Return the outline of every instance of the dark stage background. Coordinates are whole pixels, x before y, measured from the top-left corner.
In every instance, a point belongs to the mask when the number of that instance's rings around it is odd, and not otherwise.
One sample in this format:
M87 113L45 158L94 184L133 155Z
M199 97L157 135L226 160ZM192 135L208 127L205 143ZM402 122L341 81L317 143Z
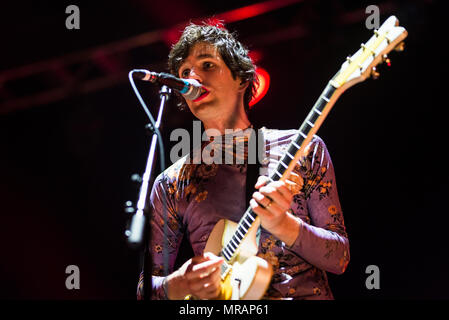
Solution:
M123 211L126 200L136 200L139 185L130 182L132 173L143 173L150 140L144 129L147 120L127 80L128 70L143 67L163 72L170 44L181 24L190 19L215 16L256 3L251 1L153 1L136 0L116 2L81 1L27 2L4 2L0 15L2 48L0 55L0 242L1 246L0 295L2 299L134 299L139 271L139 254L127 246L124 233L128 217ZM250 17L227 15L226 26L256 53L257 63L271 74L271 86L267 94L253 109L254 123L272 128L298 128L322 90L347 56L354 53L373 33L365 27L365 9L370 3L380 6L381 22L394 13L409 33L404 52L391 54L392 67L381 67L381 78L357 84L342 95L319 132L329 148L336 170L337 183L351 244L351 262L343 276L329 275L336 299L449 299L448 212L447 125L444 110L447 106L445 36L443 29L447 11L442 1L380 1L376 3L304 0L265 2L266 8L278 4L268 11L246 10ZM166 111L163 130L166 150L170 150L169 132L178 127L192 130L191 115L179 111L172 101ZM66 290L65 267L72 264L80 267L80 290ZM66 7L71 4L80 6L80 30L65 29ZM380 269L380 290L368 290L365 286L367 265L377 265ZM155 110L158 102L157 89L146 84L138 84L146 101ZM134 36L155 32L156 41L145 39L139 47ZM126 40L133 44L126 48Z

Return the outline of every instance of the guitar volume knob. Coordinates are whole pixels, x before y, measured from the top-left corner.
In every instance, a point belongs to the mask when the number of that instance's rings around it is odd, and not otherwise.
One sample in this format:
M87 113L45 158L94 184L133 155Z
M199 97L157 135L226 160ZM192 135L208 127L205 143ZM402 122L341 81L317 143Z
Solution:
M371 71L371 77L374 79L378 79L380 75L380 74L376 69L376 67L373 67Z
M400 52L404 51L405 47L405 42L403 41L399 43L394 49L395 51L399 51Z

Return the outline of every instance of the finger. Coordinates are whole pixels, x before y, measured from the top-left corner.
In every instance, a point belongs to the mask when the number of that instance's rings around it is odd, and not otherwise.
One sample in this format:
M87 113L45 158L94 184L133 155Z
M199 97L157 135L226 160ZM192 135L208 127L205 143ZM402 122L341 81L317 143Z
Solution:
M292 171L289 177L289 179L295 182L302 187L304 182L304 181L303 177L299 174L296 174L298 173Z
M260 188L258 192L257 191L254 193L256 200L257 200L261 199L261 196L266 198L270 199L279 206L287 210L290 208L292 198L290 196L286 197L277 189L267 186L263 186L265 187ZM262 200L261 204L266 208L269 203L269 201L262 199Z
M266 209L261 205L254 199L251 199L250 201L250 205L253 211L257 214L262 218L262 217L265 219L269 219L273 217L273 213Z
M287 181L295 183L297 185L287 184L287 186L291 192L292 191L295 194L300 192L304 184L304 182L303 177L296 173L292 171L289 176L287 180L284 181L288 182Z
M297 186L297 183L291 180L287 179L285 180L284 181L286 185L286 187L290 189L290 187Z
M284 180L284 181L286 184L287 189L294 195L300 193L302 188L300 185L292 181L288 180Z
M220 284L216 285L211 285L207 287L204 288L205 298L208 299L212 299L217 298L218 295L220 291Z
M259 177L255 185L256 190L257 189L264 185L268 184L271 181L269 177L265 176L259 176Z
M215 260L210 260L194 265L191 270L190 275L193 277L197 277L201 275L208 274L209 274L216 268L217 268L223 263L224 259L220 257L219 259Z
M283 181L285 181L288 180L297 184L301 184L301 186L303 181L302 177L293 171L289 174L289 175L287 179Z
M200 294L202 295L206 293L211 293L215 290L220 287L220 276L221 274L220 269L216 269L210 274L206 277L202 278L198 278L189 281L190 288L195 294L196 295Z
M270 204L273 200L269 197L257 191L253 193L253 199L255 199L259 204L265 208L270 205Z
M207 289L208 292L211 292L215 290L220 287L221 274L220 269L218 269L211 273L209 277L209 281L208 281L204 284L204 288Z
M291 171L288 178L292 180L293 181L300 181L298 180L302 178L299 174L294 171Z
M279 214L283 214L284 212L288 210L289 209L285 209L285 207L282 207L274 201L272 201L267 207L263 208L266 211L270 213L272 217L278 216Z
M223 258L216 255L211 252L205 252L204 251L203 256L206 260L212 260L221 259Z
M270 183L265 187L270 187L274 188L278 191L285 197L288 199L288 198L293 196L292 192L289 189L285 181L275 181Z
M285 211L278 207L277 206L276 204L272 204L268 209L263 208L262 206L257 204L256 200L252 199L251 198L250 203L250 204L253 209L252 210L260 217L262 225L265 229L269 231L274 227L279 224L280 219L286 211Z
M217 286L210 286L206 288L204 288L199 291L197 295L200 299L216 299L218 296L220 292L220 287L219 285Z
M189 286L190 292L191 292L196 296L201 296L204 294L206 285L210 284L211 281L209 277L208 277L201 279L197 278L195 279L189 280Z
M204 255L204 254L201 256L195 256L191 259L192 261L192 266L195 265L199 264L208 260Z

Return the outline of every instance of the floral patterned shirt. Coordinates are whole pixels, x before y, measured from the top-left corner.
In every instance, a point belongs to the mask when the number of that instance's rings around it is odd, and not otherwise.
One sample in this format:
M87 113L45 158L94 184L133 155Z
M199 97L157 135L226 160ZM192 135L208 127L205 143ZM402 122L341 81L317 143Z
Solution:
M269 287L264 298L271 299L334 299L328 284L326 271L338 274L343 273L349 261L349 244L337 191L334 170L327 148L321 138L315 135L307 147L304 157L299 161L294 170L302 179L302 187L293 190L295 195L291 205L291 212L302 222L298 236L293 245L288 246L261 227L258 255L272 264L274 273ZM177 161L156 178L150 197L152 212L152 234L151 249L153 256L152 299L166 299L166 294L162 285L164 271L164 249L168 254L168 271L172 272L180 244L184 234L188 237L196 256L202 254L209 235L216 223L223 218L238 222L248 206L245 197L246 175L247 164L187 164L187 156ZM266 161L261 164L261 171L265 170L265 175L272 176L274 170L290 143L296 136L299 130L277 130L262 128L265 144ZM166 243L168 247L164 248L163 196L166 202L168 223ZM137 291L138 299L142 298L142 273Z

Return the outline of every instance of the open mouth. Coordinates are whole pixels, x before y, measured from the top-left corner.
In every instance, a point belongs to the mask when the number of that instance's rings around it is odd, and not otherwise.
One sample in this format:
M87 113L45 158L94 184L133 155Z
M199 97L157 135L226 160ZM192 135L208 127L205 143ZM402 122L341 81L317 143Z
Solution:
M203 87L202 86L202 91L200 96L194 100L193 101L193 102L197 102L205 98L209 93L209 91Z

